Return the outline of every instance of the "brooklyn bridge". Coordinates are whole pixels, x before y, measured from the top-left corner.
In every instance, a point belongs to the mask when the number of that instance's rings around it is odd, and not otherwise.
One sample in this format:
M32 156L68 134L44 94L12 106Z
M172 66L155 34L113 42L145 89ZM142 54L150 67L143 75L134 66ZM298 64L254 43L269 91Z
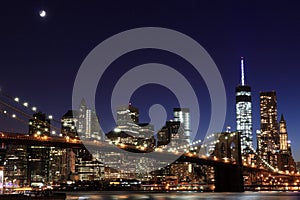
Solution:
M202 155L197 151L193 151L187 152L181 156L177 161L182 162L195 163L200 165L213 167L215 191L226 192L239 192L247 190L299 190L299 184L300 176L298 172L289 172L275 171L265 165L265 166L248 165L242 161L242 157L239 150L239 135L237 132L231 133L224 132L215 146L214 154L208 155ZM14 145L18 145L48 147L56 147L71 150L85 149L85 145L96 148L101 147L102 152L103 151L111 152L113 149L105 142L93 140L83 142L78 138L46 136L26 135L19 133L0 132L0 139L2 156L4 156L6 152L7 146ZM128 145L120 145L119 148L123 149L136 151L136 147ZM158 154L176 154L176 152L158 152ZM138 153L143 153L147 152L147 148L143 150L139 150ZM235 143L237 148L233 149L230 144ZM220 148L225 146L225 152ZM1 164L3 167L3 162Z

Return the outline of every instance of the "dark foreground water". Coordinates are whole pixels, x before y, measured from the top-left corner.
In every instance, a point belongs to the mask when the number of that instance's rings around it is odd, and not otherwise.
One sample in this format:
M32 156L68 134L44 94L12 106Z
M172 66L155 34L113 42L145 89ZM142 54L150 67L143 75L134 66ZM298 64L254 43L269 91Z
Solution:
M233 193L212 193L190 192L166 192L162 193L148 192L125 192L120 191L116 192L67 192L67 200L81 200L85 199L92 200L116 200L120 199L141 200L139 199L146 200L194 200L199 199L206 200L204 199L227 200L277 200L281 199L286 200L295 200L300 199L300 192L255 192Z

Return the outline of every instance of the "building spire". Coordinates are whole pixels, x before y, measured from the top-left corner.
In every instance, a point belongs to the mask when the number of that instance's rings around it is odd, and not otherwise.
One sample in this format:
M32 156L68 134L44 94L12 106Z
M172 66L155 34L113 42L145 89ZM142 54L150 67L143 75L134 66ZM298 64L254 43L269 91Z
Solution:
M244 61L242 56L241 59L241 83L243 87L245 84L244 70Z
M280 121L285 121L283 114L281 114L281 118Z

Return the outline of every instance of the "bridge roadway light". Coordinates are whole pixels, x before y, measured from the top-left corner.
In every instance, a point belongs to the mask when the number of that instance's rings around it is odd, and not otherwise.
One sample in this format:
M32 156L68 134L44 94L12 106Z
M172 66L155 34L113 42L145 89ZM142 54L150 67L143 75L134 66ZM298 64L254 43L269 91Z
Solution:
M121 130L120 128L114 128L114 132L118 133L122 131Z

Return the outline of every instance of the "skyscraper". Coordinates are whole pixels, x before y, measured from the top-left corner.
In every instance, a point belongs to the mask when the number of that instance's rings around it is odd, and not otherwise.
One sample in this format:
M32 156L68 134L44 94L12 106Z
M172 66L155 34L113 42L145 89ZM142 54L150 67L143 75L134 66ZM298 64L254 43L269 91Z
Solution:
M288 151L288 135L287 133L286 122L283 116L283 114L281 115L280 124L279 130L280 136L280 151Z
M175 122L179 122L183 125L184 131L184 135L186 139L187 142L190 143L191 129L190 112L189 108L175 108L173 109L174 115L174 120Z
M130 122L133 123L138 124L139 122L139 109L135 107L130 104L129 105L121 106L120 105L117 109L117 121L118 125L127 124Z
M236 88L236 118L237 128L236 128L241 134L240 133L241 143L241 147L242 155L247 155L245 154L250 153L250 151L249 147L253 147L253 143L252 124L252 111L251 92L251 88L250 86L245 84L244 67L244 61L242 56L241 61L241 83Z
M82 100L79 107L78 118L78 125L77 129L79 136L84 137L86 137L86 117L87 107L86 103L84 99L82 99Z
M277 153L279 152L280 146L280 139L278 131L277 112L277 101L276 94L275 90L270 92L261 92L260 95L260 109L261 127L260 134L258 134L258 152L260 156L268 162L271 166L276 167L277 167Z
M74 137L78 136L77 133L76 127L79 127L77 126L78 122L78 113L74 110L69 110L62 116L61 121L61 134L62 132L63 136L67 136Z
M281 117L279 125L280 146L280 149L278 157L278 169L286 171L286 170L291 171L296 171L296 164L293 158L292 153L291 147L290 143L288 139L288 134L287 129L286 122L282 114Z
M88 139L92 138L96 139L101 140L102 136L102 131L101 131L97 115L95 111L88 108L84 99L81 102L79 109L78 116L78 126L76 126L78 134L83 140L83 138Z
M162 146L169 145L169 148L174 148L188 144L184 133L184 127L182 126L180 121L167 121L165 125L165 126L162 127L160 131L158 131L157 138L157 146Z
M121 106L120 105L117 109L117 128L118 128L122 131L126 132L126 133L135 137L139 137L140 132L139 131L140 128L138 124L139 122L139 112L138 108L135 107L130 104L129 105Z
M50 120L45 117L47 116L43 113L40 112L33 114L33 118L29 120L29 135L32 135L37 134L39 136L43 136L45 135L49 136L50 134Z

